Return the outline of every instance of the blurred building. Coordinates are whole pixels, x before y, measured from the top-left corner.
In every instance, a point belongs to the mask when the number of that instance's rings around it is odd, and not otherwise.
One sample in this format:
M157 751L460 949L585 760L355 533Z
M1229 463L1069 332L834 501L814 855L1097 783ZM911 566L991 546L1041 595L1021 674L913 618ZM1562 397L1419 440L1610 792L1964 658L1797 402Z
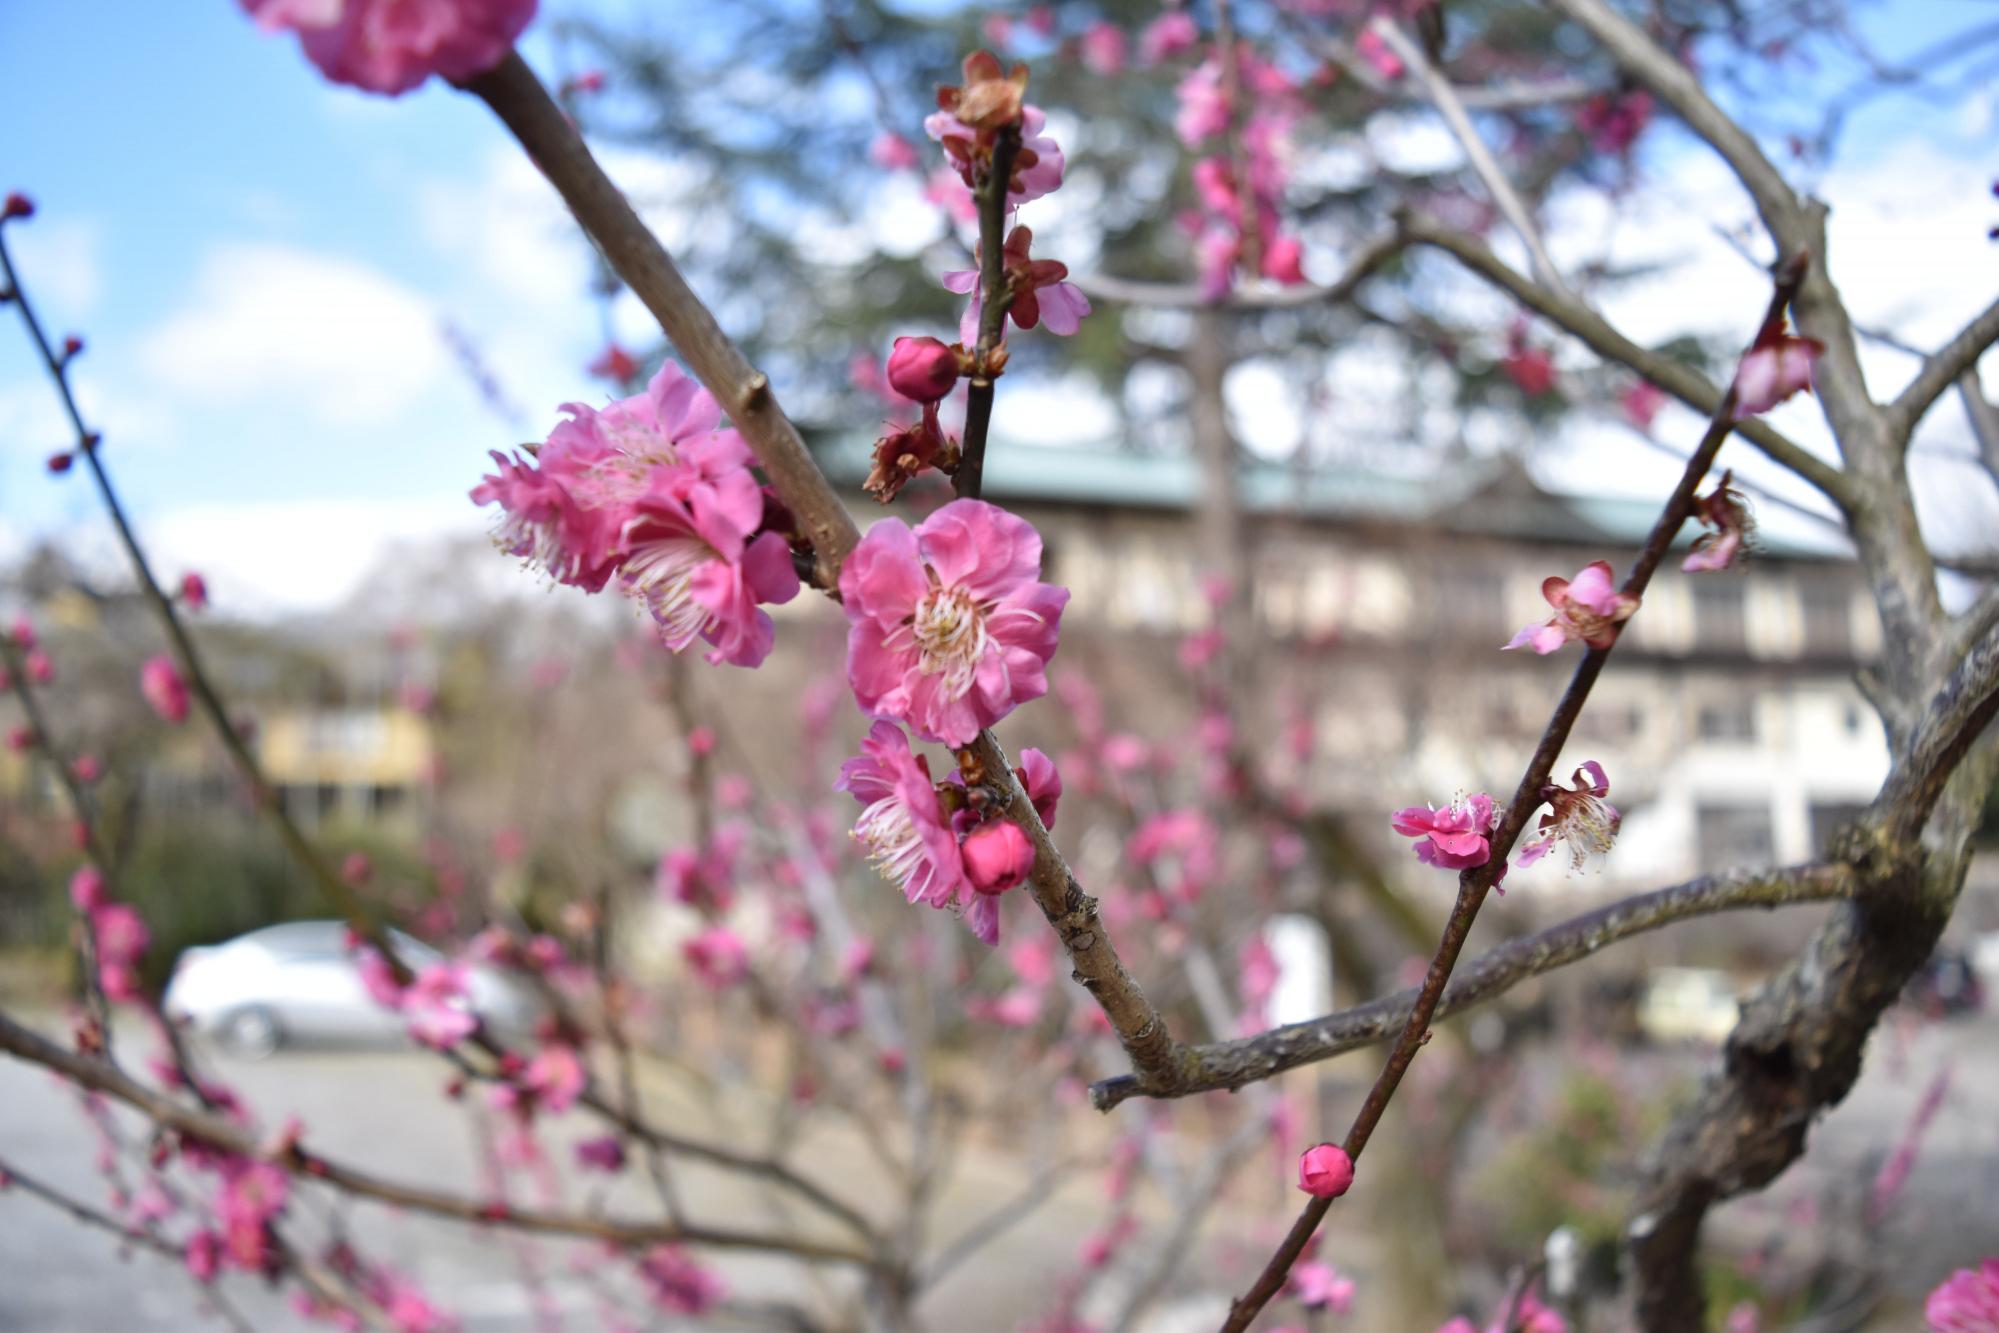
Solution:
M1604 558L1622 575L1658 514L1655 502L1560 495L1541 488L1513 461L1497 461L1419 477L1249 462L1239 474L1256 642L1250 646L1252 696L1268 727L1309 719L1319 746L1304 784L1313 803L1351 809L1366 828L1387 808L1477 790L1509 792L1579 656L1575 647L1547 659L1498 649L1522 625L1548 618L1541 582ZM1741 571L1685 576L1672 556L1655 579L1557 770L1563 780L1585 758L1603 763L1626 819L1612 876L1546 877L1551 891L1664 883L1732 865L1806 860L1870 800L1888 768L1885 736L1853 677L1879 651L1880 627L1854 565L1835 548L1764 539ZM1113 639L1090 668L1109 698L1173 695L1176 642L1210 623L1196 519L1201 482L1194 459L1124 451L1006 446L987 457L984 493L1033 520L1047 543L1048 577L1072 589L1062 651L1094 632ZM846 486L864 476L866 459L855 450L829 453L829 470ZM1162 739L1187 720L1149 706L1122 715L1156 718L1147 738Z

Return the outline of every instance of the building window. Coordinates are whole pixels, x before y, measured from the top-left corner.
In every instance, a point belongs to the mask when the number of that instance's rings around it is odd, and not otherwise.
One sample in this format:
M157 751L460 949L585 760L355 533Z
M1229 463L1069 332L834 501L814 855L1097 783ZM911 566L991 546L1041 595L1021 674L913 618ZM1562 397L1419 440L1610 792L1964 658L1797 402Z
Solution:
M1869 808L1864 802L1828 802L1810 804L1809 814L1812 845L1820 855L1826 853L1832 838L1841 828L1854 822Z
M1742 578L1713 575L1694 579L1692 584L1697 651L1740 652L1746 645L1745 615L1746 587Z
M1851 601L1846 588L1818 582L1806 582L1800 589L1803 617L1804 646L1808 653L1847 656L1852 654Z
M1756 732L1753 702L1745 697L1702 704L1698 710L1696 732L1701 740L1725 742L1749 742L1754 740Z
M1771 814L1767 803L1746 802L1740 805L1702 806L1697 811L1697 833L1703 867L1713 869L1766 864L1774 858L1774 840Z

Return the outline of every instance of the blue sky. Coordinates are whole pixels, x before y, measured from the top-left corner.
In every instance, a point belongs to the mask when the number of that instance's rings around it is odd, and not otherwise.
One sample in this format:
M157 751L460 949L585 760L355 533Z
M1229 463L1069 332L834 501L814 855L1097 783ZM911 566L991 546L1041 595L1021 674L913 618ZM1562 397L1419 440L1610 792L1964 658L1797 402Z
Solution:
M585 253L546 189L476 101L436 86L393 102L327 86L286 38L264 37L226 0L67 0L0 5L0 80L13 130L0 157L0 186L31 192L42 213L9 235L53 331L82 331L91 345L78 373L86 407L104 430L115 475L168 565L202 564L247 607L324 604L388 541L445 526L470 532L482 525L465 497L486 452L541 432L561 400L602 395L581 369L599 346L598 315L584 295ZM1990 97L1943 110L1892 97L1858 118L1845 145L1846 181L1828 180L1835 201L1878 179L1879 209L1867 198L1835 214L1867 225L1844 254L1860 268L1860 299L1939 338L1999 285L1999 249L1950 241L1978 219L1980 180L1999 174ZM40 459L65 441L51 400L11 319L0 333L0 557L41 532L97 541L97 506L82 477L48 478ZM1889 52L1907 51L1992 12L1970 0L1911 0L1862 12ZM483 403L438 332L446 321L464 330L524 415L512 423ZM1654 168L1668 203L1681 202L1683 179L1728 194L1688 149L1666 146ZM1740 272L1671 207L1657 228L1704 255L1723 294ZM637 192L669 190L665 169L622 158L613 168ZM1671 306L1687 322L1698 283L1678 286ZM527 53L546 73L550 54L531 34ZM1935 227L1944 252L1920 237Z

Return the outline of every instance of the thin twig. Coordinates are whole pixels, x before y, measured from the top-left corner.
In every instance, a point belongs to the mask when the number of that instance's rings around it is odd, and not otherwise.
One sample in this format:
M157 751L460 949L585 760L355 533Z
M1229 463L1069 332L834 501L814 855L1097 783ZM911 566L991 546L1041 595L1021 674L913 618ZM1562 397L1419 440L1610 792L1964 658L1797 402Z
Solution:
M996 136L989 165L974 190L980 233L979 258L982 305L973 357L974 371L968 385L965 423L959 462L953 475L954 492L959 498L977 498L981 493L984 457L994 403L996 371L992 365L994 355L1003 343L1006 319L1015 294L1006 271L1004 249L1009 186L1013 165L1021 148L1021 131L1018 125L1003 128Z
M0 1013L0 1051L59 1073L72 1082L118 1099L160 1125L246 1158L268 1162L301 1179L318 1181L348 1194L411 1210L472 1223L592 1239L626 1247L681 1242L718 1248L772 1251L811 1261L866 1265L873 1261L867 1252L799 1237L769 1236L721 1228L690 1227L499 1207L473 1199L373 1176L294 1145L267 1145L230 1119L181 1105L106 1064L74 1054Z
M1615 644L1586 651L1547 726L1510 803L1491 834L1489 859L1483 865L1461 872L1457 900L1408 1020L1342 1145L1349 1158L1357 1162L1417 1052L1428 1039L1428 1028L1478 911L1533 811L1542 803L1542 790ZM1626 596L1639 599L1670 545L1690 515L1696 491L1735 424L1736 393L1733 381L1619 591ZM1223 1333L1240 1333L1282 1288L1290 1270L1333 1202L1331 1197L1313 1197L1250 1290L1232 1305ZM1757 336L1780 324L1809 267L1809 255L1793 255L1778 274Z
M1835 900L1851 896L1855 879L1849 868L1832 862L1710 875L1625 899L1495 947L1456 969L1433 1015L1434 1022L1496 999L1525 981L1586 959L1611 945L1681 921L1724 912ZM1390 1039L1404 1027L1421 993L1417 986L1312 1020L1277 1027L1251 1037L1183 1047L1184 1082L1169 1095L1175 1097L1236 1088ZM1104 1111L1144 1092L1129 1075L1100 1081L1090 1088L1094 1106Z
M517 138L624 281L650 310L695 375L722 403L776 490L814 546L817 583L828 590L837 586L839 566L859 539L853 520L771 394L769 384L724 334L661 246L602 169L526 63L516 53L464 86L486 103ZM972 747L989 782L1006 802L1006 813L1028 833L1038 856L1030 878L1033 894L1061 938L1076 977L1104 1009L1136 1069L1158 1082L1170 1079L1172 1040L1164 1021L1125 968L1096 915L1094 901L1084 894L1036 814L991 731L983 731Z
M1450 81L1430 61L1421 48L1386 15L1376 15L1370 27L1416 75L1426 89L1430 101L1456 137L1474 171L1500 211L1519 236L1527 250L1536 280L1560 296L1574 300L1574 295L1552 259L1532 215L1486 145Z

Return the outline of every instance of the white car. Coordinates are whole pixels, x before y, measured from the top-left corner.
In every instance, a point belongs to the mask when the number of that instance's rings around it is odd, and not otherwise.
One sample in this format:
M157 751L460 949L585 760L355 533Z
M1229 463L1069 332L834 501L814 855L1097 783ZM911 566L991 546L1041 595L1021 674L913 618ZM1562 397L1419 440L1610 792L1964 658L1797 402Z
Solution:
M374 1001L365 988L341 921L302 921L269 926L218 945L190 947L180 955L162 1005L170 1020L181 1021L235 1053L264 1057L285 1044L315 1045L393 1044L407 1040L405 1016ZM490 966L476 965L467 968L471 1008L500 1034L520 1034L532 1027L543 1007L527 985ZM396 931L390 934L404 963L417 969L442 960L435 950Z

